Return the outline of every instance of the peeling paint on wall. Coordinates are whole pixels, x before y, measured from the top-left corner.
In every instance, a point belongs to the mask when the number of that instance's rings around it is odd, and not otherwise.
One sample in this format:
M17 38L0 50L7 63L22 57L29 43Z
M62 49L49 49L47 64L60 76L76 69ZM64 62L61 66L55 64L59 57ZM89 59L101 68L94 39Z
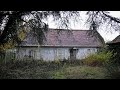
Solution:
M31 54L31 57L36 60L40 60L41 59L46 61L61 60L68 59L66 60L70 59L70 48L48 48L44 47L40 48L34 47L35 48L31 47L30 48L26 47L28 48L22 48L17 51L16 56L17 59L22 59L26 57L29 57L30 55ZM97 52L97 48L78 48L77 47L78 51L76 55L76 59L83 59L90 54L93 53ZM29 52L31 51L31 52L30 54Z

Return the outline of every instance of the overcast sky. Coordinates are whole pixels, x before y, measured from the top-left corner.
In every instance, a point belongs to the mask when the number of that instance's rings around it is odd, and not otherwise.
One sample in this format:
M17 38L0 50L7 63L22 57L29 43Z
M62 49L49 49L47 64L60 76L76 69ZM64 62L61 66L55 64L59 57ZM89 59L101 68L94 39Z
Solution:
M106 32L105 29L107 28L103 27L102 28L101 27L99 31L98 29L98 31L104 39L106 41L111 41L112 40L119 35L119 32L114 32L116 31L110 32ZM86 12L82 12L81 15L83 21L80 21L80 23L75 23L75 26L73 22L71 23L70 28L72 29L76 29L80 30L85 29L83 30L87 29L88 30L89 29L88 26L84 25L84 20L85 22L86 16L84 15L85 13ZM54 23L53 22L51 18L48 20L49 28L58 28L56 24ZM116 17L120 17L120 11L110 11L110 14ZM108 29L107 31L109 31Z

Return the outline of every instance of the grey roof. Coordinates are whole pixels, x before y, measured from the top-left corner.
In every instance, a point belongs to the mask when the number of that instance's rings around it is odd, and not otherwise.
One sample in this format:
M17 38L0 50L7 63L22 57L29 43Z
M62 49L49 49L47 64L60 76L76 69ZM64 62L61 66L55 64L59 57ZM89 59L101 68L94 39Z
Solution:
M61 46L66 47L102 47L104 42L103 38L101 37L99 33L97 33L97 37L98 36L100 37L98 38L94 35L89 35L89 32L92 32L92 30L75 30L59 29L49 29L45 34L46 38L47 39L42 41L45 42L41 45L38 42L36 35L32 34L34 33L30 34L30 33L31 32L27 33L26 37L23 42L22 42L20 46L48 46L48 47L51 46L58 47L56 46L63 47Z

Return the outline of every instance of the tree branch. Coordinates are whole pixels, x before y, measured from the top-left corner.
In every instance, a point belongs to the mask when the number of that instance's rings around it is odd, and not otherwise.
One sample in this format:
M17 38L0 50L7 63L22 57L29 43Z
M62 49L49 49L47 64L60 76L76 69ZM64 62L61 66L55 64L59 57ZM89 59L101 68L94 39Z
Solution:
M102 13L112 21L119 23L120 23L120 19L119 19L115 17L113 17L107 14L102 11Z

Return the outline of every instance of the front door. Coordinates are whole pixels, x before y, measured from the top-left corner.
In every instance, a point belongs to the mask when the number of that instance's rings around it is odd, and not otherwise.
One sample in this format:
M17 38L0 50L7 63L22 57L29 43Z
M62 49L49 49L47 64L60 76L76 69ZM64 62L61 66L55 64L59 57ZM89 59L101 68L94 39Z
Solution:
M76 60L77 49L70 49L70 60Z

